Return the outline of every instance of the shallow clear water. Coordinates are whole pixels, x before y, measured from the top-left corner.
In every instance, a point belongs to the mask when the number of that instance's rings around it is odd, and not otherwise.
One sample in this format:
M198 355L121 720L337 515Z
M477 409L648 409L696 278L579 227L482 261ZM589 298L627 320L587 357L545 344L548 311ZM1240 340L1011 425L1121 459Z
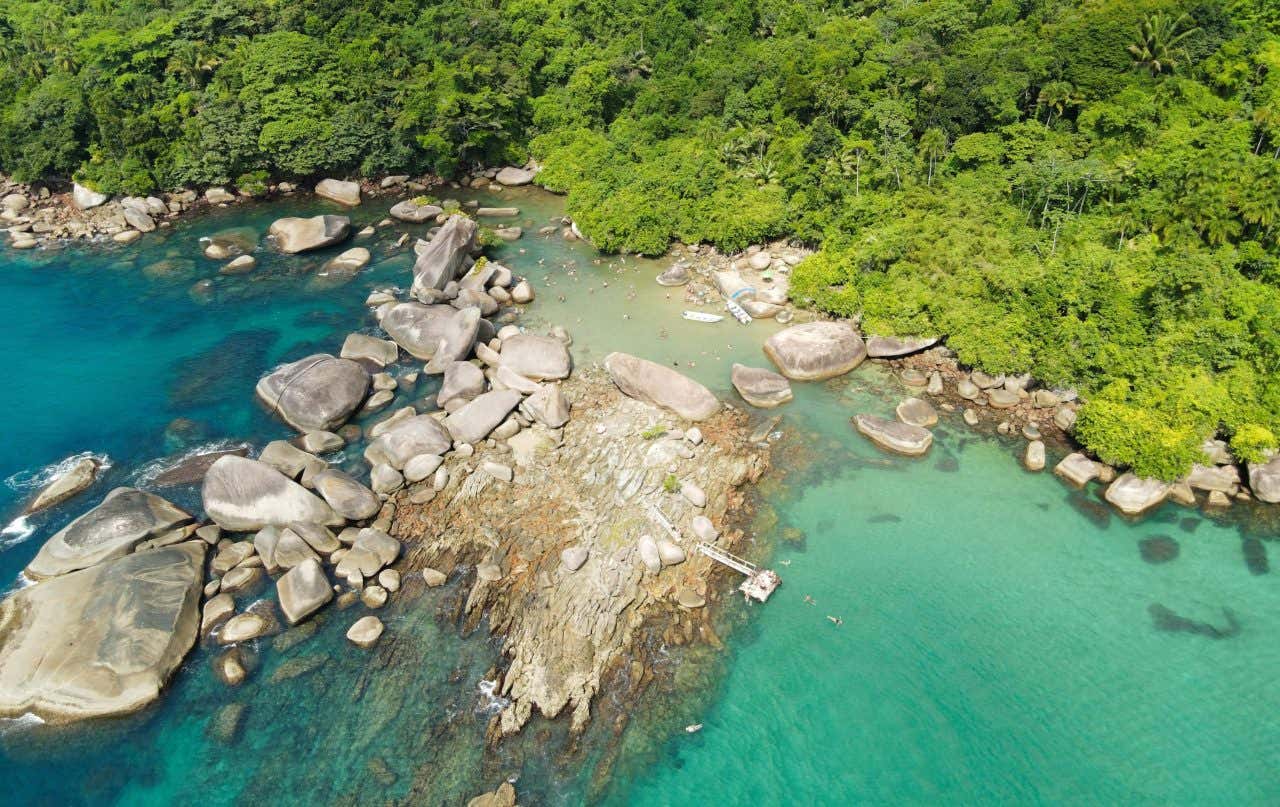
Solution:
M159 705L135 717L57 730L8 721L0 729L0 773L16 803L361 803L401 799L453 804L516 775L523 803L703 804L719 803L1277 803L1280 693L1272 683L1279 657L1280 593L1264 561L1275 537L1257 523L1229 526L1170 505L1136 525L1108 515L1093 491L1075 494L1051 476L1021 471L1017 442L974 436L956 419L944 421L930 457L913 461L881 455L848 427L855 411L889 412L903 392L892 378L867 365L842 383L797 386L797 400L784 408L776 466L763 490L756 546L786 581L766 607L727 602L724 622L736 625L723 652L676 655L675 692L651 693L620 739L595 727L578 757L565 753L562 724L532 723L521 740L485 755L483 675L497 662L497 644L482 633L460 638L452 617L456 591L406 588L386 614L388 629L415 639L394 652L354 653L341 636L355 612L324 611L314 635L285 650L265 640L251 681L230 692L213 678L208 650L194 652ZM361 303L370 288L408 283L409 253L386 257L399 227L374 237L375 264L347 286L325 287L313 270L325 257L275 258L261 248L255 274L218 280L211 300L194 299L187 289L220 265L200 257L198 237L235 226L260 234L273 217L327 207L303 200L218 212L133 245L40 254L0 252L0 321L12 379L0 392L10 436L1 446L0 522L9 523L29 493L20 484L42 468L84 450L110 456L113 468L89 493L29 525L29 539L12 529L0 554L0 580L11 582L47 536L117 485L136 482L147 462L221 439L266 440L287 433L251 402L253 382L271 365L321 349L336 352L345 333L373 327ZM506 194L520 205L527 235L497 257L534 280L539 296L524 322L564 324L574 336L574 361L588 363L617 348L678 365L728 398L730 362L764 363L758 345L774 326L682 321L682 292L654 285L660 262L597 256L589 246L533 236L560 208L557 200L531 191ZM1232 612L1241 630L1229 639L1154 629L1152 604L1221 628ZM1142 561L1138 541L1168 535L1181 547L1177 559L1157 566ZM243 724L229 742L211 730L227 703L244 704ZM381 219L387 205L374 202L354 211L357 226ZM614 764L606 781L590 783L592 764L608 756ZM193 491L159 491L191 507ZM180 416L199 425L165 431Z

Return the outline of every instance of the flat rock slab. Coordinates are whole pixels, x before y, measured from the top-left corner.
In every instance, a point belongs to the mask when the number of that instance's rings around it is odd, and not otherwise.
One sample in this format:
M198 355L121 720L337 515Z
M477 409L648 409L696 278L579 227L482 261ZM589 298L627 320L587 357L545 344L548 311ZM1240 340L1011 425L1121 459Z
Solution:
M191 522L192 516L159 496L133 488L121 487L111 491L103 502L66 526L47 541L26 569L27 576L37 580L74 572L129 553L142 542L159 537Z
M604 366L614 384L628 397L668 409L688 420L699 421L709 418L719 411L720 403L706 387L676 371L651 361L615 351L604 358Z
M329 506L340 516L351 521L358 521L373 517L380 509L381 503L377 496L366 486L346 473L336 469L327 469L316 475L313 481L315 489Z
M764 352L786 377L795 380L823 380L842 375L856 368L867 356L866 346L862 338L847 322L812 322L790 327L771 336L764 345Z
M205 545L198 540L135 553L20 590L0 604L0 716L13 717L30 711L50 723L135 712L157 698L163 685L195 642L199 626L199 606Z
M444 419L444 426L458 443L475 443L487 437L515 408L522 400L521 394L514 390L494 390L478 396Z
M882 448L896 453L911 456L920 456L926 453L930 447L933 437L929 429L871 415L859 414L854 417L854 424L858 431Z
M571 357L566 347L561 341L551 337L525 333L520 333L503 341L500 356L501 365L524 377L535 381L558 380L567 378L571 371Z
M1090 459L1082 453L1076 452L1064 458L1054 469L1054 473L1075 485L1081 487L1099 476L1101 470L1098 463Z
M369 372L357 362L327 354L317 354L280 366L258 381L255 390L257 396L289 425L302 432L322 430L331 431L343 425L364 400L371 382Z

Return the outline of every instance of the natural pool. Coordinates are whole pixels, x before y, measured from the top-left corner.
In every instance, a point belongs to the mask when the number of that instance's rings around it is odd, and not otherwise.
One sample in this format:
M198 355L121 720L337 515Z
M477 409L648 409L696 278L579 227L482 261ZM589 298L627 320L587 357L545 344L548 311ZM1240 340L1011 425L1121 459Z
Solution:
M452 618L457 592L448 588L397 600L385 618L389 630L415 637L392 657L355 651L341 636L351 617L331 608L290 648L264 641L260 666L246 685L230 691L214 679L207 650L193 652L158 706L131 718L60 729L7 720L0 730L0 769L11 804L71 804L460 802L515 775L522 803L704 804L990 803L1263 804L1280 802L1276 773L1280 592L1265 560L1277 536L1260 522L1215 521L1169 504L1138 524L1108 514L1093 491L1074 493L1049 474L1029 474L1017 463L1018 442L971 434L955 416L943 420L932 453L921 461L888 457L870 446L847 425L855 411L887 413L904 393L892 376L866 365L841 382L796 386L796 401L784 407L774 468L762 489L757 546L786 581L766 607L726 603L727 649L670 654L675 691L650 692L620 739L599 725L572 751L563 743L563 725L534 721L520 739L486 755L482 742L490 703L479 684L498 659L497 642L479 633L461 637ZM199 237L237 226L259 235L276 216L329 209L325 203L298 200L220 210L124 248L106 246L31 253L0 252L0 322L11 374L0 395L10 435L0 447L0 523L11 522L39 470L82 450L110 456L112 469L87 495L3 535L0 580L13 581L47 536L117 485L146 480L149 461L225 439L265 441L288 433L252 402L252 384L273 364L320 350L336 351L347 332L373 327L362 303L370 288L407 283L411 252L386 257L399 228L373 237L374 265L346 286L329 286L313 272L326 257L276 258L260 247L255 274L217 279L211 299L193 298L188 289L219 266L199 255ZM675 363L729 400L728 367L733 360L765 366L758 348L772 326L682 321L682 294L653 284L662 262L599 256L587 245L532 234L559 213L559 200L531 190L504 194L521 207L526 237L497 251L498 259L533 278L539 295L524 324L561 323L574 335L574 360L585 365L616 349ZM1153 604L1200 624L1240 626L1229 639L1156 629ZM1176 541L1177 558L1157 565L1143 560L1139 543L1156 535ZM243 724L229 741L216 731L226 703L244 704ZM381 219L389 203L373 200L351 214L358 227ZM192 508L192 491L158 491Z

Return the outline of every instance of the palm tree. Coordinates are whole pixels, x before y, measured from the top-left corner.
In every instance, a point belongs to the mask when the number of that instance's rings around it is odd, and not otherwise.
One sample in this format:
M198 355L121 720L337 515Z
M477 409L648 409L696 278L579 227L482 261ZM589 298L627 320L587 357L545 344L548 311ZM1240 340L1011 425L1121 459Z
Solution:
M1188 61L1189 57L1182 43L1201 30L1197 27L1184 27L1193 20L1185 13L1174 19L1162 12L1156 12L1139 25L1137 41L1127 47L1133 57L1135 69L1147 69L1154 77L1165 71L1174 72L1182 61Z
M1075 89L1069 82L1060 81L1048 82L1041 90L1037 99L1038 106L1045 107L1048 111L1044 125L1046 129L1050 126L1055 114L1061 119L1067 107L1077 106L1082 102Z
M928 171L927 186L931 187L934 170L937 159L945 154L948 143L946 135L940 128L932 127L924 132L919 142L920 152L928 159Z

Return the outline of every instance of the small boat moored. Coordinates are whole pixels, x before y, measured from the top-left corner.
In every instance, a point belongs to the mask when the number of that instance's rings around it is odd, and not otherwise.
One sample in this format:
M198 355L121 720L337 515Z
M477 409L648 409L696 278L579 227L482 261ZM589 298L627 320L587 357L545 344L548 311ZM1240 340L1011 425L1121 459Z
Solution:
M690 734L696 733L702 729L703 725L702 723L695 723L697 724L692 724L685 727L685 731Z
M685 310L682 315L684 319L694 321L708 323L712 323L719 322L725 318L721 315L711 314L697 311Z

